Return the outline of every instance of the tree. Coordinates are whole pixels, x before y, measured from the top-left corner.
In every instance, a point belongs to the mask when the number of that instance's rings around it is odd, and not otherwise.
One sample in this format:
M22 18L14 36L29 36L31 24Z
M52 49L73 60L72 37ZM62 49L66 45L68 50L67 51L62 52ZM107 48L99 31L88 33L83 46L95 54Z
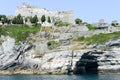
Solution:
M48 21L46 22L51 23L51 21L50 17L48 17Z
M14 24L17 24L17 17L14 17L12 20L13 25Z
M23 17L19 14L18 13L17 20L18 25L19 24L23 24Z
M75 23L80 25L82 22L82 20L78 18L76 20L75 18Z
M2 15L0 15L0 20L1 22Z
M1 20L3 24L6 23L7 23L7 18L2 18Z
M19 13L17 16L13 18L12 23L15 24L23 24L23 18Z
M120 24L115 20L111 22L111 25L115 27L116 27Z
M41 20L42 23L46 21L46 19L45 15L42 15Z
M6 16L4 15L2 15L1 18L1 20L3 24L8 22L6 21L8 20Z
M35 16L30 18L30 22L33 23L37 24L38 20L38 18L36 14Z

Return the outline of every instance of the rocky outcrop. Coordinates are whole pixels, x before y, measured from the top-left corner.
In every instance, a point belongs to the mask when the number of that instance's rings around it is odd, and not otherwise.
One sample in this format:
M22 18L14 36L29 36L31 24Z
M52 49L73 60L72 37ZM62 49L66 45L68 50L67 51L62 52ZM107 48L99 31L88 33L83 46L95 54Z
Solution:
M115 47L116 45L109 50L108 51L92 50L73 50L59 51L55 52L47 53L41 56L39 56L36 54L36 46L28 41L24 41L19 45L15 45L15 41L13 38L7 37L2 37L2 41L0 45L0 70L11 71L18 71L14 73L22 73L21 71L28 73L28 72L40 74L62 74L73 73L77 74L84 73L120 73L120 55L119 51L120 51L119 45L116 46L118 47ZM107 46L113 46L111 41L111 43L107 43ZM113 41L113 44L119 44L119 42L114 43Z
M20 44L22 45L15 45L15 40L13 38L7 37L3 37L3 41L1 45L0 46L1 50L0 57L0 70L11 70L13 71L17 69L22 70L32 70L30 71L36 70L40 72L45 72L47 74L53 74L66 73L70 73L74 70L76 66L76 62L81 58L82 54L86 52L87 51L82 50L74 51L70 50L66 51L62 51L49 53L46 54L41 57L40 57L35 54L36 50L33 45L26 41L22 43Z
M31 49L32 45L28 44L26 43L28 42L24 42L24 44L19 45L15 45L15 40L13 38L7 37L2 37L3 41L1 45L0 44L1 49L0 60L0 69L3 70L9 70L13 69L18 66L20 65L21 67L21 65L24 61L24 57L25 59L24 54L24 53L30 49Z
M110 47L120 47L120 39L116 39L118 40L115 40L107 42L106 42L105 46L106 45Z
M120 61L119 57L120 59L120 55L119 51L120 49L118 50L114 50L105 52L104 55L100 56L102 57L97 60L99 61L98 64L99 66L98 67L99 73L120 73Z
M105 52L99 51L89 51L85 53L81 56L81 58L76 64L76 73L100 73L105 74L116 73L120 73L120 55L119 51L120 49L115 50L114 48L113 50L109 51L103 51Z

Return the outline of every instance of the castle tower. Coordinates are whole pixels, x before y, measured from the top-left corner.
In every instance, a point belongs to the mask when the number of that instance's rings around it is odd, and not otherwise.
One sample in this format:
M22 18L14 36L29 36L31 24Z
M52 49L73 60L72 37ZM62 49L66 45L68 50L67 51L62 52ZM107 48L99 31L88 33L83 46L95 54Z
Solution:
M62 17L61 20L65 22L69 22L70 23L75 24L74 20L73 11L67 11L65 12L66 11L62 12L59 14L63 16Z

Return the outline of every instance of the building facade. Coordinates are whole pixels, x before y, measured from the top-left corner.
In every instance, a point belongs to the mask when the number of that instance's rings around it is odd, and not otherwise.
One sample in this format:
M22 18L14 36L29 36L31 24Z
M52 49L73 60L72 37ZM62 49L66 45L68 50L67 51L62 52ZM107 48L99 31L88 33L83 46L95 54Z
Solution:
M46 20L48 16L51 18L51 21L60 20L62 20L64 22L68 22L72 24L74 24L74 20L73 11L61 11L63 12L55 11L50 11L43 8L32 6L26 3L21 4L23 5L17 7L16 10L16 15L20 14L24 17L33 16L37 15L37 16L39 20L39 22L43 14L44 15L46 16Z

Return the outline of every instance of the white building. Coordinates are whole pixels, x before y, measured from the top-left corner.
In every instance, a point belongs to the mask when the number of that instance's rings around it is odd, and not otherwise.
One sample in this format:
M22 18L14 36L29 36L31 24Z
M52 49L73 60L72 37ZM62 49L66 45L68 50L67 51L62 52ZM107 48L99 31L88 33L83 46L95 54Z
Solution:
M45 15L47 20L48 16L51 18L51 21L55 20L59 20L57 19L64 21L64 22L68 22L74 24L74 20L73 13L72 11L65 11L61 12L57 11L50 11L43 8L32 6L28 4L24 3L23 2L22 6L17 7L16 11L16 15L20 14L24 17L33 16L37 15L39 19L40 22L40 20L42 15Z

